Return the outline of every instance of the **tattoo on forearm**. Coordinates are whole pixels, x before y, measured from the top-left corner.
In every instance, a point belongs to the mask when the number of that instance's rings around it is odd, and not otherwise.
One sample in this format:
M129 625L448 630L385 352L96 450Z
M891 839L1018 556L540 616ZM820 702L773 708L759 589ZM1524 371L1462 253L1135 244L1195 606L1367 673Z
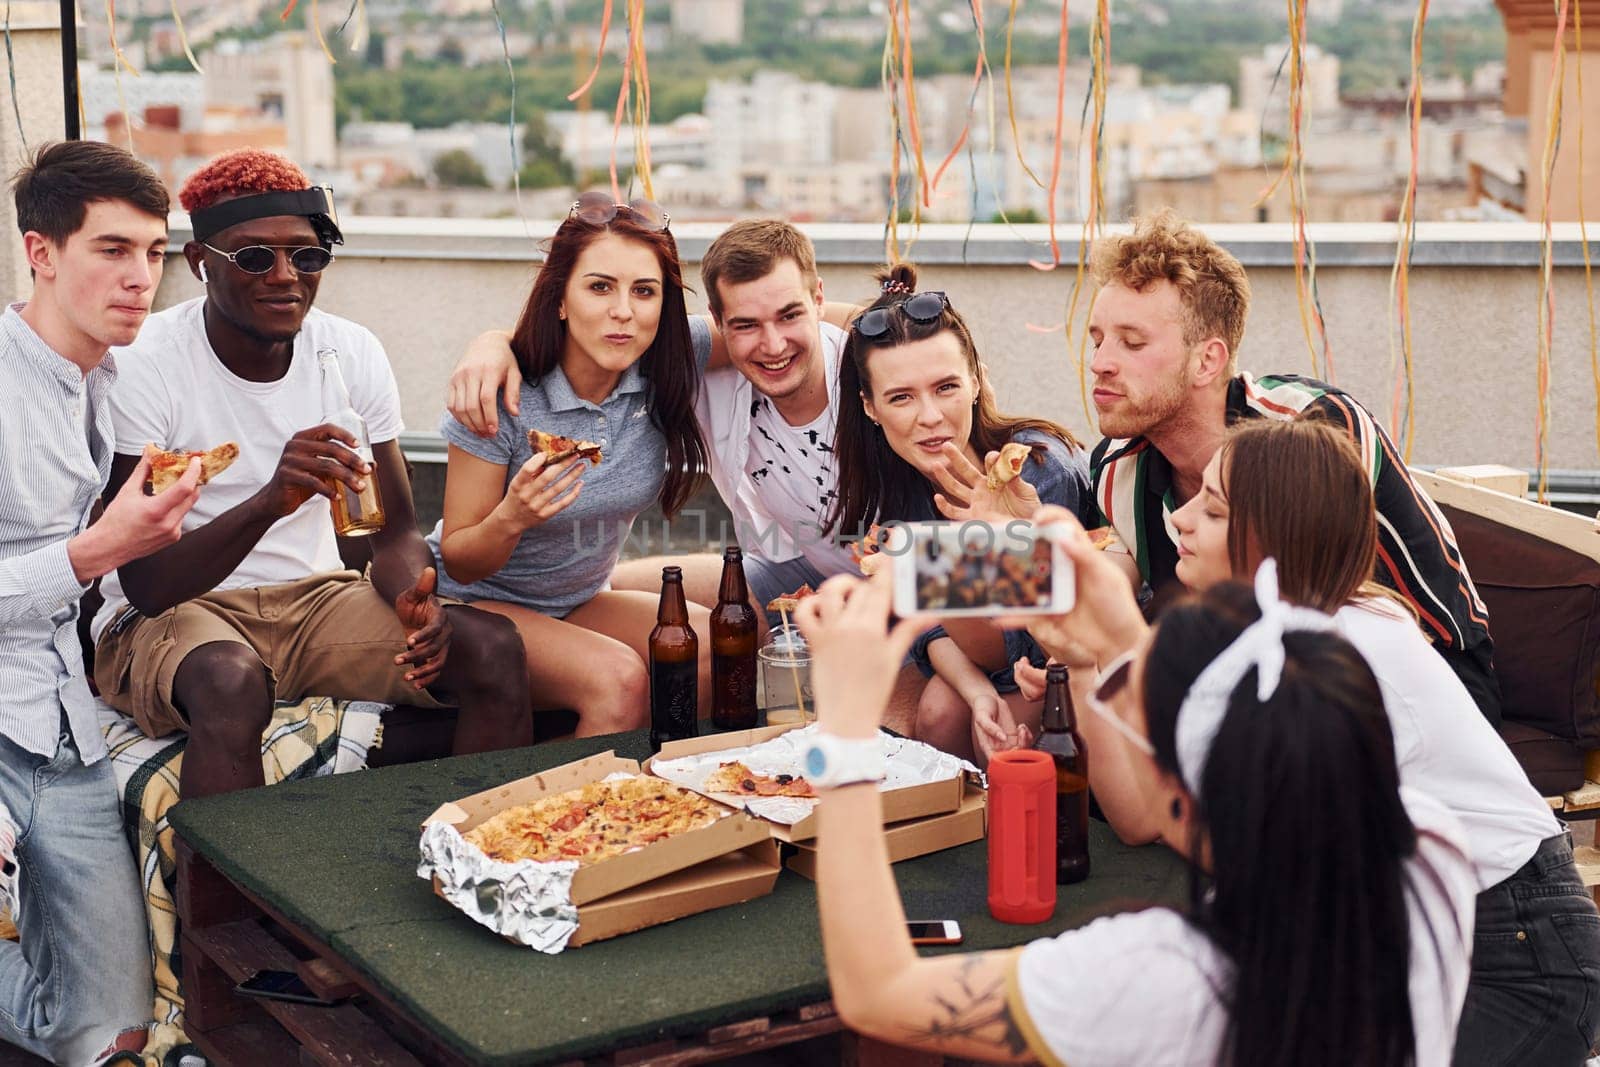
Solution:
M1020 1055L1028 1051L1027 1041L1011 1011L1006 994L1006 980L1004 976L988 981L978 979L975 973L982 965L981 957L974 956L964 961L954 983L953 995L934 994L935 1010L927 1025L906 1028L911 1039L918 1042L934 1042L958 1039L992 1045L1014 1055Z

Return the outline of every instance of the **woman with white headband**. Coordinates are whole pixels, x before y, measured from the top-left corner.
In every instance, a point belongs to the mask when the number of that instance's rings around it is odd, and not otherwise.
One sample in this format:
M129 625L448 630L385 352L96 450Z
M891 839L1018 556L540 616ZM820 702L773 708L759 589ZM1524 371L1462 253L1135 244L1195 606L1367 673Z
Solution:
M1435 800L1400 787L1377 681L1326 616L1279 602L1273 567L1267 566L1254 592L1232 583L1174 607L1150 635L1138 637L1130 668L1107 680L1085 718L1115 722L1093 758L1119 747L1119 765L1143 778L1149 817L1194 866L1190 907L1183 913L1157 908L1114 916L1016 951L918 959L906 936L883 841L871 743L897 664L917 625L902 621L884 641L891 597L886 572L866 582L836 577L798 610L811 648L819 718L835 773L820 776L818 894L827 961L836 1007L852 1029L890 1041L982 1061L1094 1064L1370 1065L1447 1065L1467 978L1475 886L1455 821ZM1079 602L1121 603L1091 580Z
M1340 633L1363 655L1378 681L1393 732L1400 781L1441 801L1462 824L1477 882L1472 973L1457 1039L1456 1067L1583 1064L1600 1028L1600 917L1573 861L1571 840L1454 673L1433 652L1405 602L1372 583L1377 523L1369 478L1348 434L1325 421L1299 421L1250 424L1231 435L1205 470L1201 492L1171 516L1179 537L1178 577L1190 590L1203 590L1231 578L1249 578L1264 557L1274 558L1284 599L1333 613ZM1126 841L1148 841L1157 834L1138 799L1124 800L1135 781L1102 760L1092 760L1095 791L1114 827ZM1280 487L1291 482L1299 488L1294 508L1284 508ZM1128 639L1100 643L1101 666ZM1083 724L1093 751L1099 722ZM1087 683L1094 673L1080 670L1073 677ZM1056 624L1058 635L1079 620ZM1078 630L1088 644L1098 639Z

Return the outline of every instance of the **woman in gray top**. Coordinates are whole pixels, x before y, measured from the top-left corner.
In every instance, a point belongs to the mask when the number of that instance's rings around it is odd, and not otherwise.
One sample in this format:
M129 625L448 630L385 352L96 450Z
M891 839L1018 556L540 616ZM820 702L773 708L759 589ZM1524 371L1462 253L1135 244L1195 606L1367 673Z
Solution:
M606 194L590 193L581 198L553 238L510 342L523 378L519 414L513 417L501 402L497 435L483 439L447 414L440 427L450 445L443 518L429 539L444 568L439 592L505 615L517 625L526 647L534 710L576 709L579 736L638 728L648 721L647 637L654 623L657 599L650 593L611 591L606 583L637 513L657 500L670 517L688 501L709 463L693 412L695 390L711 347L702 322L686 313L678 254L665 213L648 200L616 205ZM603 458L595 465L578 456L549 465L529 444L529 429L598 444ZM703 634L708 628L706 609L692 606L691 623ZM709 694L708 653L701 656L701 694Z

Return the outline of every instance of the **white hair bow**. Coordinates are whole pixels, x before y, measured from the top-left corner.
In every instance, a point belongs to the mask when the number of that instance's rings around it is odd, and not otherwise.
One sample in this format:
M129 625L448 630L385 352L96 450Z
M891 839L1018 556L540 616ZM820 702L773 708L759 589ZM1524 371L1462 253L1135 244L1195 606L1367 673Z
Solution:
M1201 779L1213 740L1226 714L1232 695L1251 668L1257 669L1257 700L1265 703L1277 690L1285 663L1284 634L1294 631L1327 631L1335 627L1333 617L1313 609L1291 605L1279 598L1276 561L1270 558L1263 561L1255 574L1255 593L1262 616L1245 630L1206 667L1184 697L1175 726L1175 740L1181 777L1192 796L1199 797Z

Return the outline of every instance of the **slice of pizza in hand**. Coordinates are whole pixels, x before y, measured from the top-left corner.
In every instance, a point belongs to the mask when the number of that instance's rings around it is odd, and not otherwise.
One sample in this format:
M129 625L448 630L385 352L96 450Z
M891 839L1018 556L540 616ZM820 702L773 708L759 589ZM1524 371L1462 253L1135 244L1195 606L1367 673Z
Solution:
M994 462L989 466L986 479L988 488L993 491L998 492L1021 473L1024 462L1033 450L1028 445L1012 441L1001 448Z
M766 610L770 612L791 612L795 610L801 600L816 593L807 582L792 593L774 598L766 604Z
M179 481L186 472L191 460L198 457L201 463L198 485L203 486L230 466L238 457L240 448L233 442L226 442L206 451L169 451L158 448L152 443L147 443L143 453L151 461L144 487L146 495L158 494Z
M588 460L596 466L602 461L602 447L595 443L547 433L536 429L529 429L528 434L529 444L535 454L546 455L546 469L574 457Z
M815 789L803 776L785 774L773 775L756 774L740 761L722 763L703 783L704 791L745 796L778 796L812 798L817 796Z

